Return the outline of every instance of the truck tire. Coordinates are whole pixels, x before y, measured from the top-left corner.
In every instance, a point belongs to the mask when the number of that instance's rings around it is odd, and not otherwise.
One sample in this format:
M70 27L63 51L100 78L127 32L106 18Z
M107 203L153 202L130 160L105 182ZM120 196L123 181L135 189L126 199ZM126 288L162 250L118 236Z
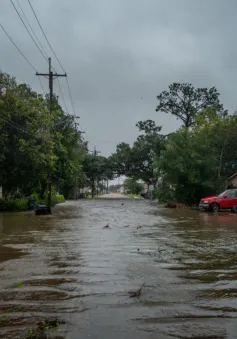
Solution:
M234 206L233 208L232 206L231 213L235 213L236 215L237 211L237 206Z
M218 212L220 208L219 204L215 203L212 203L210 206L210 210L213 212Z

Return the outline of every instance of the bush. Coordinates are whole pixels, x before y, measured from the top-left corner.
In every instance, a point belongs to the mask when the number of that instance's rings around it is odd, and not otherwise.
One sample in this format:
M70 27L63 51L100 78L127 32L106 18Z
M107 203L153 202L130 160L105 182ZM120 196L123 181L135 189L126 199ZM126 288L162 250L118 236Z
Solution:
M33 199L35 200L37 204L44 204L45 202L40 199L38 194L34 192L30 197L26 198L22 198L6 199L0 199L0 211L14 211L18 212L23 211L27 211L28 209L28 205L29 199ZM52 197L52 207L56 204L63 203L65 202L65 199L63 195L57 194L53 194Z
M58 194L54 194L53 196L52 194L51 203L53 207L55 204L64 203L65 201L65 199L63 195Z
M166 202L174 199L174 192L168 187L162 187L158 189L155 189L152 193L152 195L154 199L158 199L159 203L168 203Z
M40 197L38 193L34 193L30 195L29 199L34 199L37 204L44 204L44 200L40 199Z
M28 209L28 199L26 198L20 198L16 199L6 200L0 199L0 210L5 211L27 211Z

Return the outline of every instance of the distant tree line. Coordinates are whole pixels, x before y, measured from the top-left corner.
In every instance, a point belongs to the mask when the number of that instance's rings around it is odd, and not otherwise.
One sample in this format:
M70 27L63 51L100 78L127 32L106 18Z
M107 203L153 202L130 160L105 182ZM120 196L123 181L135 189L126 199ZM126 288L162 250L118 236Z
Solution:
M196 203L203 196L217 193L226 187L227 178L237 171L237 114L229 115L222 105L219 100L219 94L215 87L209 89L205 88L196 88L190 84L186 83L181 84L177 83L171 84L168 89L157 96L158 104L155 111L173 115L183 124L178 130L166 135L162 133L162 126L157 126L153 120L139 121L136 125L139 131L139 135L132 145L124 142L117 145L116 151L108 158L91 153L78 127L76 117L63 111L56 96L54 96L52 114L49 113L49 97L38 94L25 84L20 84L10 75L0 72L0 184L3 188L5 196L21 196L25 197L36 194L43 199L47 193L49 180L52 184L54 190L68 197L71 189L87 186L91 188L92 195L96 194L96 187L108 188L105 182L119 175L123 175L127 178L125 182L127 189L133 193L138 193L142 188L139 180L155 187L154 195L161 200L174 199L182 203ZM111 186L109 190L117 190L116 186Z
M158 102L156 111L173 115L182 122L182 126L176 131L167 135L162 134L162 126L157 126L153 120L140 121L136 124L141 133L131 147L128 143L118 143L116 152L109 158L114 167L124 175L135 180L142 179L145 183L155 185L154 195L162 201L172 199L189 204L197 203L201 197L219 192L226 188L227 178L237 170L237 114L229 115L222 105L219 100L219 94L215 87L210 89L204 88L195 88L189 83L175 83L170 85L168 91L164 91L157 96Z

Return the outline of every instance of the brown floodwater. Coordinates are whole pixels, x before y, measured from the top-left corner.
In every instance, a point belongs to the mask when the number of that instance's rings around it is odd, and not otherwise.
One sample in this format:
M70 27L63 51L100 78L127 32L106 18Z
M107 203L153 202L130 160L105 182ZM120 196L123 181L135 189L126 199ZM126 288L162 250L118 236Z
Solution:
M71 339L132 339L157 338L161 339L186 338L237 338L237 215L225 214L212 214L186 209L168 209L160 208L144 200L124 200L123 206L120 200L98 199L73 201L56 207L53 216L36 216L30 212L24 213L0 214L0 338L26 338L29 330L34 328L39 319L56 317L64 322L57 327L49 330L49 335ZM129 298L128 291L135 291L145 284L140 297ZM109 223L110 228L102 229Z

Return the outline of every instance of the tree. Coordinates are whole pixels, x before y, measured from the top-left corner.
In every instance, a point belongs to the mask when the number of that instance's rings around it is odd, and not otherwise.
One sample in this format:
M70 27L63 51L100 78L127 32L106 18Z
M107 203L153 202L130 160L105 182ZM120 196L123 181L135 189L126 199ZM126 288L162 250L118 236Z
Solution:
M55 158L53 151L53 143L50 137L49 131L51 124L46 102L41 96L31 90L28 85L22 84L18 85L14 79L4 73L0 73L0 128L1 132L0 139L0 147L1 151L0 162L0 185L3 186L6 193L13 193L17 191L25 195L31 192L35 187L39 187L41 181L45 179L47 169L52 169Z
M91 187L92 197L95 195L95 190L96 184L98 187L99 182L102 180L106 180L113 179L113 172L111 168L110 160L105 157L92 154L86 154L84 161L83 168L84 171L87 178L87 184Z
M216 159L211 152L211 145L203 141L201 144L199 139L194 132L189 130L186 128L181 128L176 134L169 137L165 146L165 150L161 154L161 156L158 162L160 170L162 174L162 181L167 184L167 183L173 187L173 195L178 202L191 204L199 202L200 198L206 195L215 193L216 189L215 184L217 169Z
M144 121L139 121L136 125L141 133L137 139L134 143L132 147L128 144L124 143L117 145L116 153L111 156L114 166L117 170L120 175L124 175L135 180L139 180L140 179L149 184L156 184L157 178L157 171L155 174L153 167L153 161L155 156L159 155L163 147L164 138L159 132L161 131L161 127L156 125L154 121L150 120Z
M143 189L143 185L133 178L126 178L124 182L124 186L125 190L129 193L135 194L139 194Z
M17 84L16 80L8 75L0 72L0 170L0 185L3 186L5 192L14 195L16 192L21 195L27 196L35 192L39 193L43 199L48 180L48 174L51 173L51 179L55 189L64 190L65 187L73 183L75 177L83 180L83 158L86 151L86 146L82 139L77 127L74 117L65 113L60 106L56 97L54 97L53 104L53 112L51 116L49 113L49 98L44 99L25 84Z
M220 116L212 109L207 109L199 114L194 123L192 130L186 128L182 128L168 138L163 152L161 152L161 157L157 158L155 165L159 169L162 174L162 182L174 187L173 196L177 201L187 203L198 203L201 198L208 195L219 193L226 188L227 178L235 172L237 168L237 137L236 133L237 125L237 115L227 116Z
M174 83L169 86L169 91L164 91L159 95L157 97L159 103L156 109L157 113L159 111L171 114L175 116L183 122L183 126L188 128L193 126L195 119L199 112L204 110L208 108L214 108L216 112L220 112L224 116L228 113L223 109L223 105L220 104L219 97L219 93L215 87L209 88L196 88L188 83Z

